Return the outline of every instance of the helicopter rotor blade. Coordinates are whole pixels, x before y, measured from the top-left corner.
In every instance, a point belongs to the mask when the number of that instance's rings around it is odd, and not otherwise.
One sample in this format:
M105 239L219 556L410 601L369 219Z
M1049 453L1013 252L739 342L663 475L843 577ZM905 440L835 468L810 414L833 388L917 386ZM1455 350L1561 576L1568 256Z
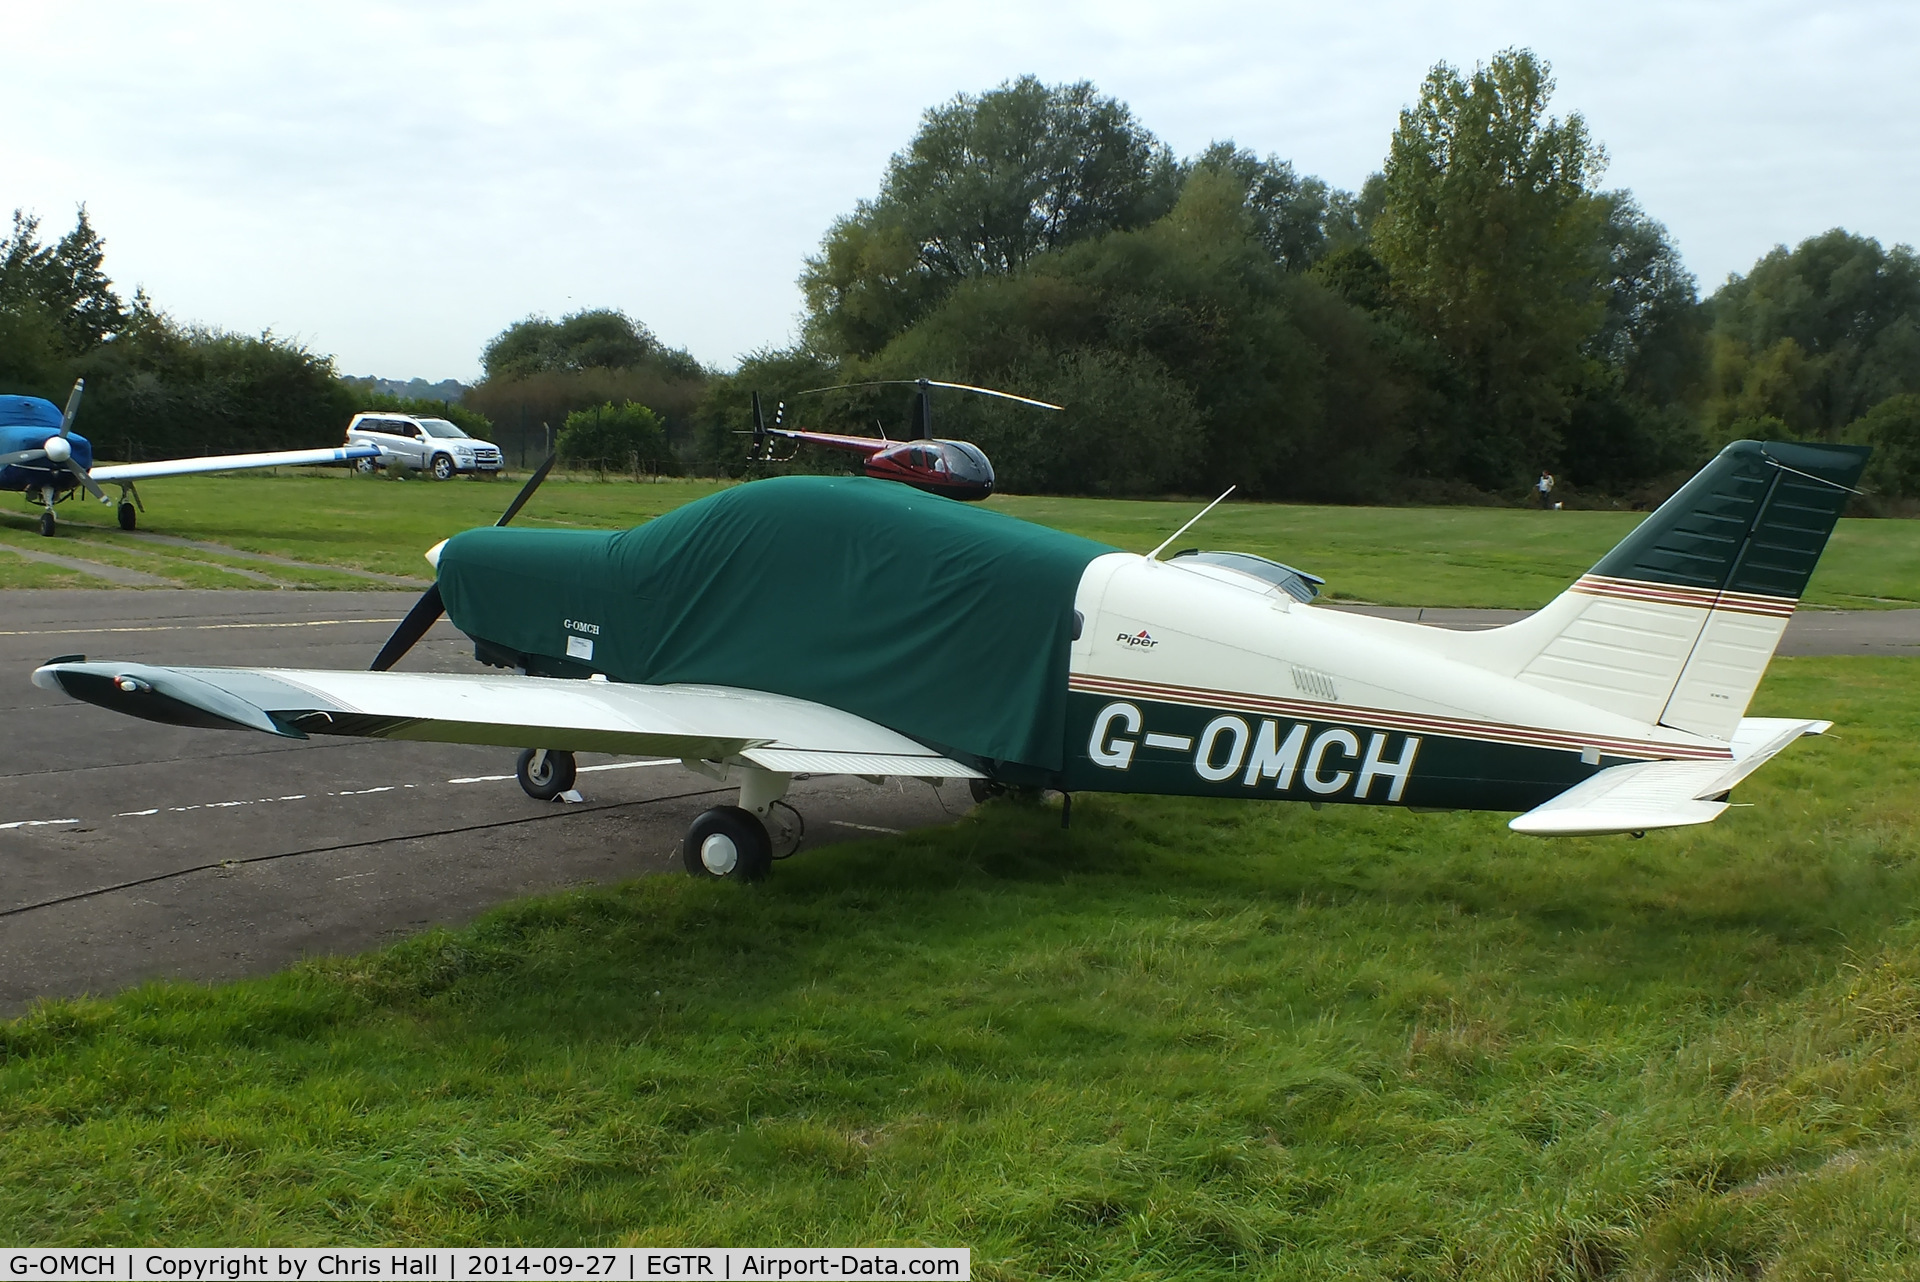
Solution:
M994 389L937 380L897 380L879 380L805 390L795 394L801 395L884 386L938 387L946 389L959 390L1010 400L1036 407L1063 411L1063 406Z
M369 671L387 671L417 644L444 613L444 602L437 581L422 594L388 639L370 666ZM526 503L551 471L557 458L557 452L550 455L530 477L512 502L495 523L496 528L507 525Z

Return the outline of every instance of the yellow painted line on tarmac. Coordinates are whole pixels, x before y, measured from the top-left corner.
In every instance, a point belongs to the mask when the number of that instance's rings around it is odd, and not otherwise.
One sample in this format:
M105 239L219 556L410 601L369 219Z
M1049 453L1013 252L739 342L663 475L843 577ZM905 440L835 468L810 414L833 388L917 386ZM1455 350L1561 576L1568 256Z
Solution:
M0 636L23 636L163 632L187 630L234 630L314 627L359 624L393 624L402 621L399 617L387 618L339 619L290 622L256 622L186 625L158 625L111 627L77 627L0 631Z

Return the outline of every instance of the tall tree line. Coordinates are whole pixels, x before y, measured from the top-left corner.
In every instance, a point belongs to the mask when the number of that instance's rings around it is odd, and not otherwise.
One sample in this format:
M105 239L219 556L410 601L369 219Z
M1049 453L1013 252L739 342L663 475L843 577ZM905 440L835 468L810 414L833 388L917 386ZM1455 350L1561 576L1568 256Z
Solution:
M745 419L749 385L777 398L822 385L925 376L991 384L1065 404L1065 414L1042 417L998 402L943 402L942 429L988 447L1008 489L1119 494L1217 490L1232 482L1262 497L1343 500L1512 494L1545 468L1586 489L1618 495L1660 486L1736 435L1875 439L1889 456L1920 451L1903 398L1920 391L1914 254L1838 230L1772 254L1703 303L1666 230L1626 192L1603 187L1607 156L1578 113L1553 114L1550 69L1528 51L1510 49L1469 72L1438 64L1394 129L1382 168L1358 193L1343 192L1225 140L1181 161L1121 104L1084 83L1048 87L1029 77L931 108L912 142L890 162L876 195L833 224L799 278L808 312L795 345L756 353L709 386L702 413L706 448L719 460ZM869 431L902 423L905 393L864 388L795 403L794 411L825 426ZM1883 489L1912 492L1898 468L1880 470Z

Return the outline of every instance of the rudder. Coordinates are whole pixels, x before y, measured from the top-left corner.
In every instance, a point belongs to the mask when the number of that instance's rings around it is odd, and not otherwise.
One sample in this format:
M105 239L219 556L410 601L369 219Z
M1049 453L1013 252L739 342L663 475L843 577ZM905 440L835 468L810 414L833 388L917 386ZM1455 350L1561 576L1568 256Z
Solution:
M1639 720L1726 740L1733 735L1871 451L1862 446L1740 441L1732 443L1547 608L1519 624L1487 634L1486 658L1518 679Z

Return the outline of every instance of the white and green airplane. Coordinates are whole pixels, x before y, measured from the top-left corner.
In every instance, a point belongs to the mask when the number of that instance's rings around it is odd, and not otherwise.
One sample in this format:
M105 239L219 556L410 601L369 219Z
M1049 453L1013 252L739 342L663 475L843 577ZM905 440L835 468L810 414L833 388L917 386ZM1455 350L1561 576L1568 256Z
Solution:
M1520 812L1509 827L1542 837L1634 832L1710 822L1727 809L1729 790L1797 737L1826 730L1825 720L1747 718L1748 704L1866 460L1859 446L1734 442L1545 609L1506 627L1464 633L1315 606L1312 577L1245 553L1139 555L867 477L783 477L734 487L628 531L468 530L431 551L437 579L368 672L156 666L62 656L33 673L37 684L116 711L163 722L288 736L350 735L519 747L521 785L538 798L570 788L576 751L665 755L740 789L737 805L709 809L690 827L683 854L694 875L753 879L769 868L768 817L796 774L961 779L992 785ZM444 611L494 672L430 674L387 671Z

